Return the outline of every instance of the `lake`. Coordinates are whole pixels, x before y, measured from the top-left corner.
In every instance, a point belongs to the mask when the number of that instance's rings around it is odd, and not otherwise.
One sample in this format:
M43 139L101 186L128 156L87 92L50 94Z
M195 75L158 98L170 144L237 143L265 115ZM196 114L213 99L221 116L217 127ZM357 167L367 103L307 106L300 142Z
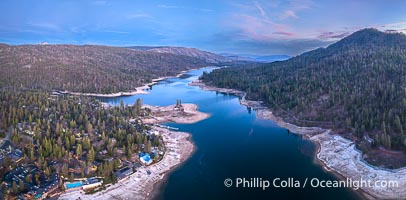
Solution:
M125 104L132 104L140 97L145 104L164 106L174 104L178 98L184 103L193 103L198 105L200 111L211 114L210 118L194 124L184 124L166 123L183 131L191 133L196 150L190 158L168 175L164 183L159 185L159 192L154 199L303 199L358 199L353 191L343 188L313 188L308 183L306 187L292 188L273 188L273 181L279 185L281 180L291 183L297 180L303 184L306 178L311 179L316 178L320 180L338 180L334 176L326 172L314 162L314 153L316 149L316 145L279 127L271 121L256 118L255 111L239 104L238 97L210 91L204 91L197 87L187 85L191 81L196 79L205 71L210 71L214 68L209 67L190 71L186 74L178 78L168 78L151 87L148 94L109 98L100 98L102 101L118 105L122 99ZM268 180L272 185L264 190L262 188L235 186L237 178L248 180ZM234 186L227 187L223 184L227 178L232 179Z

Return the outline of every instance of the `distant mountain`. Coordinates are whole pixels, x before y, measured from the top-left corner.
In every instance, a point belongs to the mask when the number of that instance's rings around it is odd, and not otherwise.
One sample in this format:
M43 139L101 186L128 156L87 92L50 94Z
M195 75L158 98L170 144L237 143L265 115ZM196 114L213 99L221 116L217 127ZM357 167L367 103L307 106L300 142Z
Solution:
M0 88L25 89L33 89L50 90L54 89L67 90L78 92L103 93L112 93L122 91L132 90L136 87L149 82L153 79L159 77L178 74L181 71L193 68L207 66L209 63L197 58L169 53L160 53L153 51L143 51L117 47L86 45L82 46L72 45L20 45L16 46L3 44L0 44Z
M288 59L292 56L286 55L269 55L263 56L259 55L247 54L241 54L223 53L218 54L231 59L233 60L244 61L245 61L259 62L266 63L277 61L283 61Z
M406 166L405 160L397 162L391 156L375 159L374 151L369 151L370 148L382 146L388 149L401 150L406 152L406 35L397 33L386 33L373 29L363 29L327 47L314 50L281 62L277 62L248 67L223 68L203 76L202 80L208 84L228 88L235 88L247 92L247 98L263 100L275 113L291 123L308 126L326 126L338 133L344 133L349 138L355 139L359 148L369 155L369 162L390 167ZM364 138L373 138L373 145Z
M214 64L221 63L229 62L232 60L230 59L220 55L215 54L210 52L204 51L194 48L178 47L160 46L156 47L142 46L133 46L131 47L127 47L127 48L140 50L145 51L161 53L169 53L177 55L189 56L195 58L201 59L209 63L216 63Z

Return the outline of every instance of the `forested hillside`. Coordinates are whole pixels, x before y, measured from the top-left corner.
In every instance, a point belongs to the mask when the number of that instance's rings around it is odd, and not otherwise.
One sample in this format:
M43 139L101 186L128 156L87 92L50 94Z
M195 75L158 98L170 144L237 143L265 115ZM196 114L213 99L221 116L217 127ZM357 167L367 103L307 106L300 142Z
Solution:
M188 56L203 60L208 63L212 63L213 64L231 62L232 60L221 55L215 54L210 52L204 51L194 48L179 47L163 46L156 46L158 47L150 46L135 46L131 47L127 47L127 48L140 50L151 52L165 53L169 53L177 55L181 55Z
M53 89L95 93L112 93L122 91L132 90L136 87L149 82L155 78L176 74L183 70L205 66L206 62L200 59L187 56L136 50L116 47L84 45L86 46L66 45L27 45L11 46L2 44L0 47L0 87L14 89L42 89L49 90Z
M406 89L406 36L402 34L380 32L374 29L365 29L355 33L328 47L314 50L285 61L248 67L222 68L209 74L205 74L200 78L207 84L227 88L234 88L245 91L249 99L262 100L278 114L288 121L300 125L329 127L340 133L346 133L348 137L357 141L360 146L367 141L368 136L374 140L369 142L373 148L382 146L389 149L406 151Z

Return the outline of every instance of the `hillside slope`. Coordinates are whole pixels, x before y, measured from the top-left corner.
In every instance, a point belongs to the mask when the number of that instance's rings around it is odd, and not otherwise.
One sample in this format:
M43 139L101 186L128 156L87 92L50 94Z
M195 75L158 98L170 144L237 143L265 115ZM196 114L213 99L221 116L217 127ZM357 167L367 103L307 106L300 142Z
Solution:
M49 90L53 89L66 90L77 92L106 93L112 93L122 91L132 90L136 87L149 82L153 79L159 77L178 74L181 71L193 68L206 66L208 64L200 59L187 56L136 50L116 47L86 45L82 46L70 45L22 45L16 46L0 45L0 87L4 88L21 89L42 89Z
M384 147L388 149L406 151L406 36L401 34L392 34L380 32L374 29L365 29L355 33L328 47L314 50L282 62L278 62L252 67L240 67L219 69L209 74L205 74L201 79L208 84L220 87L240 89L247 92L249 98L262 100L278 114L288 121L297 124L311 126L320 126L332 128L337 132L357 141L359 147L366 152L377 147ZM373 143L366 142L368 137L373 138Z
M220 55L205 51L200 50L195 48L177 47L171 47L167 46L157 47L136 46L133 47L128 47L128 48L146 51L150 52L165 53L169 53L177 55L189 56L195 58L203 60L206 62L215 64L220 63L230 62L232 60L230 59Z

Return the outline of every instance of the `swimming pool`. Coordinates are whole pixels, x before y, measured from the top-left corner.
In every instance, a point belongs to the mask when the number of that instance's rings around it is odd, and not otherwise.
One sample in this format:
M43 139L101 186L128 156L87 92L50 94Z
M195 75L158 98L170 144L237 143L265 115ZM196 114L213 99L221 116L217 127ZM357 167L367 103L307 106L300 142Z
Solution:
M78 181L79 182L67 183L65 185L66 189L70 189L78 187L81 187L83 185L82 182Z

